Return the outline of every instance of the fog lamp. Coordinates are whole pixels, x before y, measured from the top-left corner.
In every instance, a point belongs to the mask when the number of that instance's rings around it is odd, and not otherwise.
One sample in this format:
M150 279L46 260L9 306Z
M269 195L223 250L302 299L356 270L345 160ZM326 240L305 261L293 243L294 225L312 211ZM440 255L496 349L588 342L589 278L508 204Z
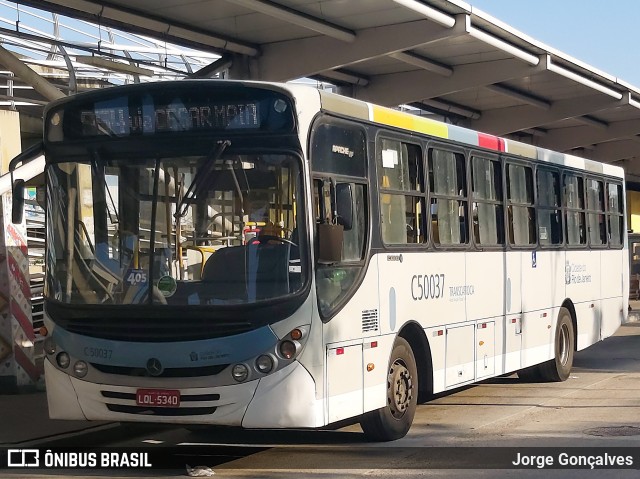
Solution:
M81 361L77 361L74 365L74 372L77 377L81 378L87 375L88 371L88 367L87 362L79 360Z
M56 357L56 361L59 367L65 369L69 366L70 362L70 358L68 354L65 352L60 352Z
M242 382L246 380L249 372L247 366L243 364L237 364L233 366L232 371L232 375L235 380L239 382Z
M270 356L266 355L260 355L257 359L255 364L258 371L265 374L269 373L273 368L273 360Z

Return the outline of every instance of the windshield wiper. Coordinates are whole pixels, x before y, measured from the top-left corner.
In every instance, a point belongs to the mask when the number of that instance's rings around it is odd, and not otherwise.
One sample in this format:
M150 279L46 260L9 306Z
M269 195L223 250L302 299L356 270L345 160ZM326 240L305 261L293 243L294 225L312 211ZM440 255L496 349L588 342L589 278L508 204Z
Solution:
M190 202L196 197L209 182L214 171L215 162L221 157L224 152L231 144L230 140L223 140L217 144L216 148L208 155L204 159L204 166L195 176L187 191L176 208L175 219L183 218L186 215Z

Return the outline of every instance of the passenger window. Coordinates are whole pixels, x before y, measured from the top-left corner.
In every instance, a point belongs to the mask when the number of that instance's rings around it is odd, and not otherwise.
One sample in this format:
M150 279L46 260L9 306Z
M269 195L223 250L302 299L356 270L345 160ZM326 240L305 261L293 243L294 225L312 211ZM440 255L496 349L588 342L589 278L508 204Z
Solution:
M472 210L473 232L475 243L481 245L500 245L504 243L504 232L502 182L501 166L499 161L476 157L472 157L472 177L473 197Z
M429 149L429 179L431 190L430 209L433 240L436 245L456 245L465 244L469 242L467 192L466 185L465 158L463 154L439 149Z
M533 203L533 174L531 168L524 166L512 164L507 164L507 171L508 222L509 236L509 240L511 244L521 246L532 245L536 243L535 217Z
M318 298L318 306L323 317L327 317L334 313L342 302L348 297L362 269L365 252L366 233L368 229L367 222L367 213L369 208L366 202L366 184L351 182L353 213L351 228L343 231L343 237L341 262L329 264L316 263L316 287ZM335 202L330 198L332 190L329 179L314 179L314 206L316 225L321 223L331 216L330 210L335 212ZM337 185L344 183L338 180Z
M613 246L618 246L622 245L622 240L624 236L623 198L622 193L622 185L609 183L607 185L608 206L607 211L607 219L609 235L609 244Z
M603 182L592 179L587 179L587 211L588 221L589 241L592 246L598 246L607 244L607 240L604 207L604 195Z
M424 215L425 207L422 152L419 146L389 139L382 139L377 157L379 178L382 239L385 244L395 244L424 243L426 234Z
M559 173L554 171L541 168L537 170L537 179L538 207L537 211L538 219L538 239L541 245L558 245L563 243L563 235L560 192L560 180Z
M571 175L564 175L563 184L563 193L565 212L565 224L566 240L568 245L586 245L586 222L584 208L584 183L582 177Z

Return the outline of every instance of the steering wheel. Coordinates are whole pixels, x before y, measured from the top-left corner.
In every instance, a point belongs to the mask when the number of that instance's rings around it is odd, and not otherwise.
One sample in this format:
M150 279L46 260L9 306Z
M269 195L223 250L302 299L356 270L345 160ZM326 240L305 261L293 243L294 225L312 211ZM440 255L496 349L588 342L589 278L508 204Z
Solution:
M261 244L265 244L271 241L277 241L283 243L289 244L293 246L298 246L297 244L288 239L273 235L261 235L251 239L248 244L254 244L258 243Z

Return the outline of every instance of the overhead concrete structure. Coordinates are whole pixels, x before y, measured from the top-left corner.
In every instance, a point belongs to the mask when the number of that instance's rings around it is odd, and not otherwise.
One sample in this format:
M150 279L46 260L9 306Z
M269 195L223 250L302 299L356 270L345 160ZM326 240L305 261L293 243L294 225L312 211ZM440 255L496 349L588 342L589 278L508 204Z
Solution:
M27 0L20 3L119 28L163 38L171 42L219 53L234 77L276 81L287 81L303 77L325 79L337 84L354 97L389 106L407 104L442 114L451 122L487 132L566 152L574 150L587 158L624 164L629 172L640 175L640 166L634 166L640 155L640 89L588 65L534 39L460 0L230 0L135 0ZM210 72L221 70L213 65Z

